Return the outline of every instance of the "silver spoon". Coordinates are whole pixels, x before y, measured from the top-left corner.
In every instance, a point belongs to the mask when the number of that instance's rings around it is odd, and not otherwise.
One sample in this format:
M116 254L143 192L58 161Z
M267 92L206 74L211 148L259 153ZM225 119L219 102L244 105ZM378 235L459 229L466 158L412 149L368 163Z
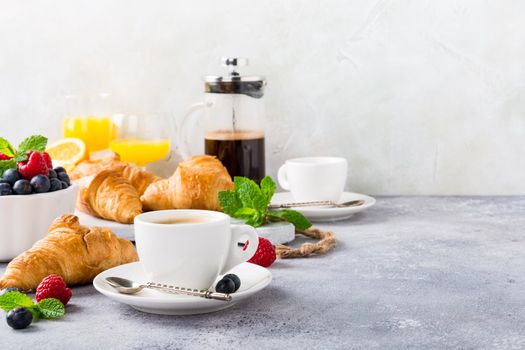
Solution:
M315 201L307 202L287 203L271 205L267 208L271 210L299 207L322 206L326 206L334 208L343 208L362 205L366 202L363 200L354 200L341 203L337 203L333 201Z
M221 293L204 290L192 289L157 283L149 282L146 284L141 284L125 278L117 277L106 277L106 282L120 293L125 294L135 294L146 288L157 290L168 293L188 295L200 297L207 299L211 299L225 301L231 301L232 299L230 294Z

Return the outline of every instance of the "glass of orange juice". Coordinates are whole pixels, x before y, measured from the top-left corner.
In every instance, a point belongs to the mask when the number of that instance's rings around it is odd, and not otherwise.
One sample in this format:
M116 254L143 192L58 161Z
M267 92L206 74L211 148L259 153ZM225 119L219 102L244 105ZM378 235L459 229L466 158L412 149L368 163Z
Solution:
M169 155L171 147L171 138L173 127L171 119L161 114L151 114L149 115L117 115L113 117L113 122L118 130L117 137L109 142L109 148L114 152L120 155L122 161L132 163L139 166L143 166L164 159Z
M82 139L86 145L88 152L95 152L108 149L111 140L115 138L117 134L117 130L110 117L110 113L108 105L108 94L100 94L95 96L82 96L70 95L66 96L66 108L65 117L63 121L63 135L65 138L72 137Z

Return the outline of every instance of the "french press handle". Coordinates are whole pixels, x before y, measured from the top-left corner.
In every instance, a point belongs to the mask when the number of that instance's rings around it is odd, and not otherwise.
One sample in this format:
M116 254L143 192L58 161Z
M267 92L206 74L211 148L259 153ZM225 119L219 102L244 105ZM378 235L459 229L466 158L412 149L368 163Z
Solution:
M190 145L189 141L188 136L192 134L190 131L190 126L194 127L199 118L202 118L203 114L199 115L195 113L204 108L210 107L214 104L211 102L197 102L189 107L183 118L180 123L177 134L178 138L179 146L179 151L183 159L187 159L191 156ZM189 122L194 120L193 124Z

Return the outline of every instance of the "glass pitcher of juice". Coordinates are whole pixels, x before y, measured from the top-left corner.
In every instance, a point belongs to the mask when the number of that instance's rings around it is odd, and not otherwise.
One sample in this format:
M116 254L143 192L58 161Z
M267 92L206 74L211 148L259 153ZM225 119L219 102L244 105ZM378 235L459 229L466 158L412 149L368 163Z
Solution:
M116 128L111 119L108 104L108 94L100 94L93 97L70 95L66 96L66 109L63 124L63 136L66 138L72 137L82 139L86 145L88 152L95 152L107 149L111 140L115 139L117 132Z
M108 148L110 141L116 137L116 129L109 116L95 117L97 116L71 116L64 119L63 128L63 134L65 138L72 137L82 139L86 145L88 151L93 152L100 151Z
M122 161L129 162L139 166L143 166L166 158L170 154L171 144L170 140L173 128L171 119L161 114L151 114L149 115L117 115L113 117L112 121L118 130L116 138L110 141L109 148L114 152L120 155Z

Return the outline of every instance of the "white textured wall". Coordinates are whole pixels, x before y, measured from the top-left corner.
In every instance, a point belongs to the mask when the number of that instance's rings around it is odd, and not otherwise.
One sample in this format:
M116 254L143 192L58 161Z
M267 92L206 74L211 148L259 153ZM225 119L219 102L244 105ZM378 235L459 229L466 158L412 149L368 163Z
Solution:
M525 194L525 1L436 1L341 0L337 1L276 0L258 1L234 0L170 1L0 1L0 134L16 140L30 133L45 133L54 138L59 137L62 95L72 91L83 93L102 91L111 93L117 108L125 112L156 110L180 116L188 104L199 99L202 90L201 75L218 72L217 57L229 54L251 57L252 72L268 76L268 172L273 175L285 158L316 154L347 156L350 163L349 189L374 194Z

